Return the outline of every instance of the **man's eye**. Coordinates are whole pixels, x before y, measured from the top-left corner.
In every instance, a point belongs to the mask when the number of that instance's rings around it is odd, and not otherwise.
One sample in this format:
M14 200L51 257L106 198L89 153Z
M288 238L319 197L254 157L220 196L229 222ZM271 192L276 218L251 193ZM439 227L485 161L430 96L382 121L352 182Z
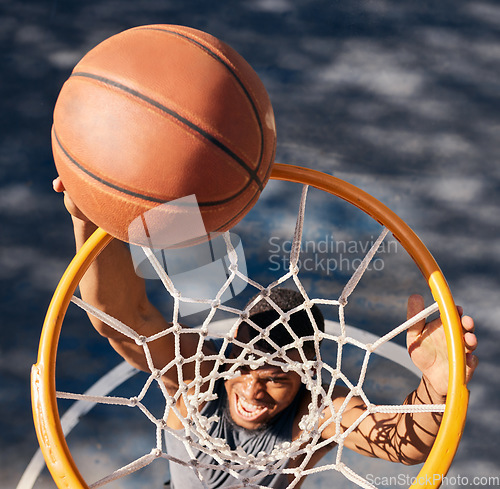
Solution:
M268 382L269 382L277 384L281 384L285 382L285 379L278 377L270 377L268 378Z

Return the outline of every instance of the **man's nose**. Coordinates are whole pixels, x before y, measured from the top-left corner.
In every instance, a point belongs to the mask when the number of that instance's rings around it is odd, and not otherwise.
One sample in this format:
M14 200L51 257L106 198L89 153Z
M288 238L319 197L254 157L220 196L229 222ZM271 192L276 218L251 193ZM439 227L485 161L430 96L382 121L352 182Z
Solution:
M249 374L245 380L243 388L243 392L247 400L255 399L256 400L260 400L264 398L265 394L264 387L261 381L257 378Z

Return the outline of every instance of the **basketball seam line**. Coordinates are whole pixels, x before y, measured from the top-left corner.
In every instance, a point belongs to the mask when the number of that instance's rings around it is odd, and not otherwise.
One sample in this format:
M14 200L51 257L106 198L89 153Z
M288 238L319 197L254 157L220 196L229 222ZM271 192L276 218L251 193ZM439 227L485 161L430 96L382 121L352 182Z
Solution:
M128 195L144 200L161 204L169 202L176 199L169 200L161 199L130 190L122 187L106 180L92 172L79 163L75 158L73 158L62 144L57 135L55 127L53 127L54 138L58 146L64 154L75 166L95 180L113 189ZM197 205L201 207L210 207L224 204L231 201L240 195L247 189L251 182L251 180L249 180L244 187L235 194L225 199L219 201L197 202Z
M71 156L59 140L55 127L53 127L53 132L55 140L57 144L67 158L76 166L85 173L97 181L107 186L124 193L132 196L140 198L145 199L158 203L163 203L166 201L154 197L146 196L140 193L125 189L102 178L92 172L79 163L78 161Z
M257 172L263 162L264 152L264 133L263 126L258 109L251 94L237 73L230 64L229 64L219 55L217 53L201 42L183 33L168 29L164 29L157 27L139 27L140 30L154 30L171 34L182 38L198 46L223 65L231 74L243 90L251 105L258 123L261 137L260 154Z
M132 88L110 79L102 76L84 72L75 72L70 77L84 77L96 80L123 91L142 100L174 118L196 132L223 151L238 163L241 167L245 169L254 182L258 185L259 189L262 190L264 186L254 170L249 167L244 161L229 148L215 137L203 129L173 110L165 106L159 102L139 92Z

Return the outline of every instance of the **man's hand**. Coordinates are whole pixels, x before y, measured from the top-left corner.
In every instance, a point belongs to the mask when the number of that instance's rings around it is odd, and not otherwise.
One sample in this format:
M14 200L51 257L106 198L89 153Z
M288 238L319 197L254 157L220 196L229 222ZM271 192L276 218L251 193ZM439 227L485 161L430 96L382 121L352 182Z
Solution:
M64 185L60 177L57 177L53 182L53 188L56 192L64 194L64 203L67 210L72 216L85 222L90 222L88 218L81 211L76 205L65 189Z
M407 347L412 360L422 373L425 380L438 396L446 397L448 386L448 358L446 341L441 319L439 318L427 323L423 319L410 328L407 333ZM463 308L457 307L461 319L466 359L466 383L470 380L478 363L478 359L473 353L477 346L477 338L474 332L474 320L468 316L463 316ZM412 317L424 309L424 299L419 295L411 295L408 301L407 318Z

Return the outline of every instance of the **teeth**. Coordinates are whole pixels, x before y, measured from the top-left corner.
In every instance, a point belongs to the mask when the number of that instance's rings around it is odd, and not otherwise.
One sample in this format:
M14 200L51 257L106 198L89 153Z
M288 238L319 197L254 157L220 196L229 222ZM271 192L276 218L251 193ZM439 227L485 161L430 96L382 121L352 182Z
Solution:
M238 412L243 416L249 418L253 418L257 417L261 414L267 409L266 407L253 404L245 400L240 397L239 396L237 400Z
M242 406L243 406L245 410L250 412L254 412L259 409L259 407L250 403L243 399L240 399L240 402Z

